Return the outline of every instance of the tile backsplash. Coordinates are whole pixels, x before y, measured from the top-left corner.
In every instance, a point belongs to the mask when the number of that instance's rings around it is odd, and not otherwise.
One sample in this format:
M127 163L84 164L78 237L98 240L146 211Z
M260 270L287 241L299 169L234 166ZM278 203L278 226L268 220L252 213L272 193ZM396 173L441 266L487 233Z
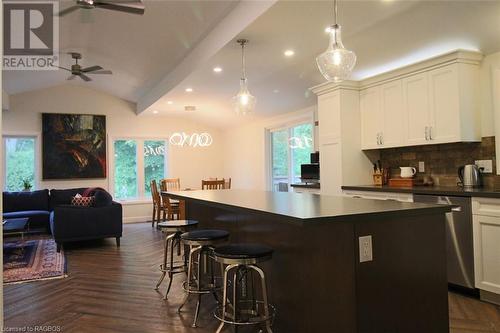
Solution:
M380 158L382 166L391 170L391 177L399 176L399 166L412 166L418 169L418 162L422 160L425 164L425 172L416 174L418 179L424 176L431 176L436 185L452 186L456 184L458 180L457 171L458 167L465 164L474 164L475 160L493 160L493 173L483 175L484 184L487 186L500 186L500 176L496 176L495 137L483 137L482 142L470 143L457 143L407 147L384 149L380 150Z

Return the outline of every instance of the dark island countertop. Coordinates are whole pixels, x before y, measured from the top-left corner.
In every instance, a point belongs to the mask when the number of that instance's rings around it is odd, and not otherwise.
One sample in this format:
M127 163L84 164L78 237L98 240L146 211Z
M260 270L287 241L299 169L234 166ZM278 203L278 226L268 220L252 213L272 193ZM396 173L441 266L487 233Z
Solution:
M444 213L450 211L451 206L376 200L364 200L349 198L341 196L331 196L302 193L261 191L255 190L199 190L195 191L173 191L164 193L174 198L208 204L215 207L249 210L266 214L270 214L288 217L289 219L298 222L327 221L343 220L372 215L377 217L390 216L409 216L433 213Z
M457 186L425 186L403 187L391 187L386 185L382 186L372 185L361 185L357 186L342 186L343 190L361 191L384 192L400 193L423 194L433 195L454 196L479 197L500 198L500 188L491 187L469 188L465 188Z

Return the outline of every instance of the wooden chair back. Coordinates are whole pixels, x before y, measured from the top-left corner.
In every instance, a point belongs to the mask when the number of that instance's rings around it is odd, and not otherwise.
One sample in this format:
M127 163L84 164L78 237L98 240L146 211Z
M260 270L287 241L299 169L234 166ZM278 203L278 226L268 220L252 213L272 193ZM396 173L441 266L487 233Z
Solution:
M153 201L153 204L159 206L161 205L161 200L157 185L156 180L151 180L150 184L152 197Z
M231 189L231 178L227 178L229 179L225 179L225 189Z
M225 189L225 180L223 179L219 180L202 180L202 190Z
M160 184L162 192L163 191L180 191L180 179L178 178L164 178L166 179L162 179Z

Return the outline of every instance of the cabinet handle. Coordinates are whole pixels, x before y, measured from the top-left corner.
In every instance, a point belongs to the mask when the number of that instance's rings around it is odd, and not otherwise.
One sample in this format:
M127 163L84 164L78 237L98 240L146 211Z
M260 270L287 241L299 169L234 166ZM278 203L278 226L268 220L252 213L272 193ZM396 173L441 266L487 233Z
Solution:
M383 145L383 133L381 133L380 136L380 144Z
M380 145L380 133L377 133L377 145Z
M432 126L429 126L429 140L433 140L432 135Z
M429 140L428 136L429 138L428 133L428 126L425 126L425 140L427 141Z

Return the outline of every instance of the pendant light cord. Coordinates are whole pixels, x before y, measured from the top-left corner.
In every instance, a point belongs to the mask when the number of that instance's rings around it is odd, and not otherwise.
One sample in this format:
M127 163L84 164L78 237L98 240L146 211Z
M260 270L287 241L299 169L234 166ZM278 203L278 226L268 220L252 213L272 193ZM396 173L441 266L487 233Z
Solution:
M334 0L334 25L337 25L337 19L338 13L337 0Z
M241 61L242 69L242 78L240 79L244 80L246 79L245 64L244 50L245 44L247 42L243 41L241 42L242 52L242 57Z

